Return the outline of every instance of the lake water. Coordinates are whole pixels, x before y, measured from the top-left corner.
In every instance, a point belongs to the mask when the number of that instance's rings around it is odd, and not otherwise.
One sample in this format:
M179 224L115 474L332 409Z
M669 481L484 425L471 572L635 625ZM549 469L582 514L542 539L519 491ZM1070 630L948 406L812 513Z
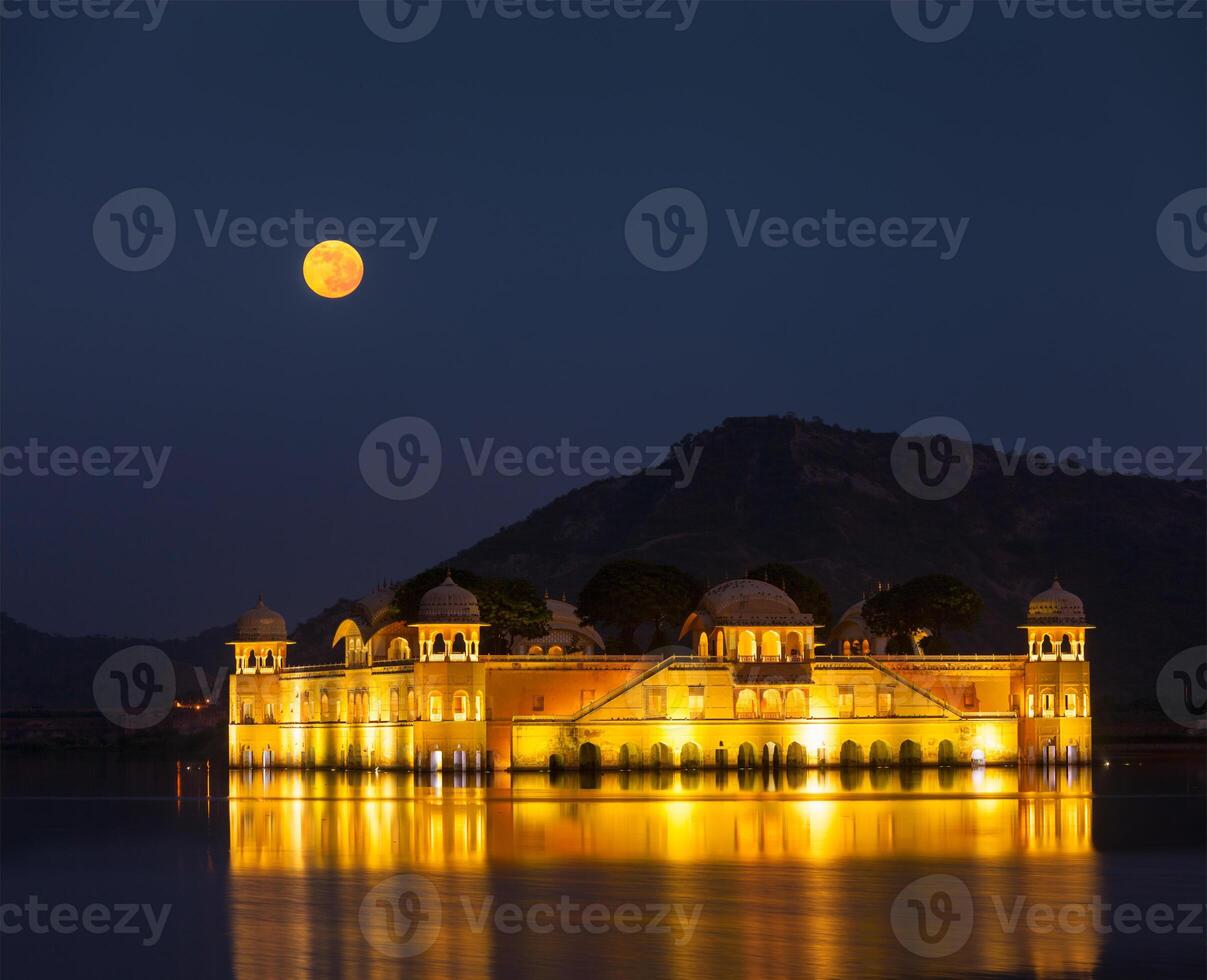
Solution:
M1110 764L1072 772L1002 769L760 774L610 774L584 779L536 774L434 779L394 773L239 772L166 758L8 753L3 756L0 897L4 903L0 966L4 976L432 977L523 976L837 977L1095 975L1203 976L1207 961L1203 904L1207 894L1207 786L1203 756L1110 752Z

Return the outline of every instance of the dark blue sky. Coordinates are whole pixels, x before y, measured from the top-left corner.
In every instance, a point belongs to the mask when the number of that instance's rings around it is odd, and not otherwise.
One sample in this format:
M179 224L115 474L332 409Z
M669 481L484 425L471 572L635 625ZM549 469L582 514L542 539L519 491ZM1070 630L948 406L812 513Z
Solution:
M394 45L370 32L354 3L171 3L155 31L113 19L2 21L3 445L173 447L160 485L148 491L136 479L10 476L3 481L3 609L43 629L176 635L231 619L260 592L293 622L387 574L407 575L473 542L582 481L564 477L469 478L457 440L648 446L713 426L726 416L795 412L848 426L896 431L927 415L955 416L979 439L1025 437L1029 443L1177 445L1204 443L1205 276L1176 268L1158 248L1154 225L1171 198L1205 183L1204 21L1005 18L998 4L979 4L965 33L945 43L921 44L898 27L886 3L704 2L686 31L667 21L474 18L465 3L449 0L433 33ZM299 279L304 246L206 247L193 210L264 220L276 216L437 218L428 253L414 262L400 249L364 248L365 282L340 302L317 299ZM759 209L764 216L968 217L957 257L943 262L935 250L737 247L724 214ZM430 420L442 437L446 463L436 493L401 503L373 494L356 465L362 439L384 420L409 414ZM638 199L665 186L690 188L706 205L711 235L701 259L683 272L655 273L625 249L624 220ZM133 187L156 187L174 206L178 238L168 261L147 273L120 272L100 256L91 231L99 207Z

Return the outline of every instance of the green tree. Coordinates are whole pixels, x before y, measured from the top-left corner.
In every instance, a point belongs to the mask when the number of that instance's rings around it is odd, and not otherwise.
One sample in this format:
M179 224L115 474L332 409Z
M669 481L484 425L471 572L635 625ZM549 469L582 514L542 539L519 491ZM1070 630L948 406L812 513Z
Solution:
M875 595L863 604L863 617L874 634L890 637L890 652L912 649L911 636L924 630L930 633L930 639L925 642L926 653L946 653L947 645L944 634L946 630L968 630L974 628L979 620L983 605L981 598L961 580L949 575L934 574L920 577Z
M772 562L760 566L750 571L748 578L763 580L783 590L797 605L802 613L812 614L816 624L825 626L831 622L832 607L829 595L817 581L801 572L793 566L784 563Z
M417 621L420 601L425 593L442 583L450 571L455 582L476 595L482 620L491 625L483 632L482 651L486 653L508 653L515 639L540 637L549 631L552 616L540 594L532 584L522 579L504 579L481 576L469 570L435 567L418 574L398 587L395 594L394 611L399 618L407 622Z
M702 583L694 577L673 566L624 559L601 566L579 593L578 611L584 622L614 631L617 636L617 647L622 653L636 650L636 631L643 624L652 623L654 627L654 645L664 642L671 628L677 628L692 610L703 589Z

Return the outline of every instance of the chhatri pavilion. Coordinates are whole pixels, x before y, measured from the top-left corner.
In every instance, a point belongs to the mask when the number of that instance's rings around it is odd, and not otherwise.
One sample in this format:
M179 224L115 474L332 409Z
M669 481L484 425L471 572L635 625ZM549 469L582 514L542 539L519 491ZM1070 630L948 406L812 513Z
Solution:
M605 653L603 640L566 601L546 600L553 618L547 636L517 643L507 655L480 655L482 623L477 598L449 577L422 597L415 623L395 618L392 590L383 588L360 600L332 637L342 659L318 666L291 665L285 619L261 603L236 621L230 687L229 754L231 765L415 770L708 768L1089 763L1091 756L1091 715L1083 602L1056 582L1029 603L1023 653L889 654L887 638L871 634L857 602L830 627L824 647L815 640L816 623L785 592L764 580L729 580L707 591L683 625L679 645L644 655Z

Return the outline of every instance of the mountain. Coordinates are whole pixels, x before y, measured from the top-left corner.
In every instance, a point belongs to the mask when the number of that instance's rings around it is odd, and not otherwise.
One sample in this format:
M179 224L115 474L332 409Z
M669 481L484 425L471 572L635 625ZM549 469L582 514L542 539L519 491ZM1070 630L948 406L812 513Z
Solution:
M1023 467L1006 477L992 448L977 446L969 485L948 501L924 501L907 494L893 476L889 461L896 434L855 431L793 417L728 419L718 427L680 440L684 453L701 453L693 481L679 489L674 478L646 475L600 480L567 494L446 561L484 574L523 577L549 592L574 594L602 563L624 557L671 563L715 583L768 561L790 562L826 586L837 614L880 581L898 582L933 571L957 575L985 599L984 618L972 637L951 636L953 647L971 652L1022 652L1020 631L1030 596L1046 588L1058 569L1063 586L1081 596L1096 630L1089 638L1097 711L1104 721L1159 714L1153 691L1158 670L1171 655L1205 640L1207 497L1203 484L1121 476L1033 476ZM183 640L52 636L4 617L0 621L3 707L83 707L91 703L92 672L106 656L125 646L144 642L161 647L177 664L181 692L196 691L195 665L211 679L228 660L229 624ZM292 663L331 662L330 637L352 603L342 599L293 630Z

